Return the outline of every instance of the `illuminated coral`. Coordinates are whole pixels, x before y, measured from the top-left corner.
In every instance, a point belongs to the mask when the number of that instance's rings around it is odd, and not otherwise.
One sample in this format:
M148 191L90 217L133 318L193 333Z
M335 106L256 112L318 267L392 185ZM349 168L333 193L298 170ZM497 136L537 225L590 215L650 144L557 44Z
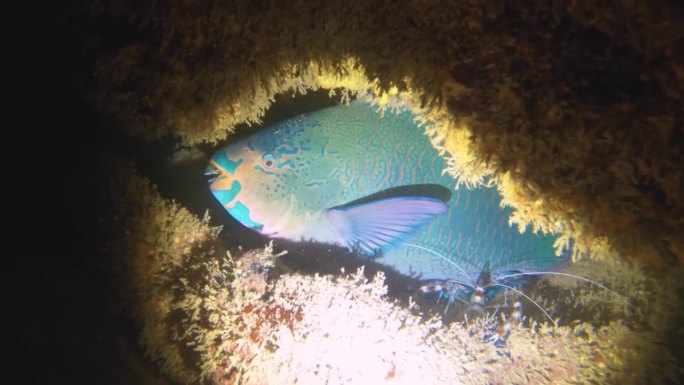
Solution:
M417 382L478 384L491 383L569 383L591 381L602 383L638 383L667 378L676 374L677 360L663 342L664 334L640 323L638 328L625 326L624 321L614 320L598 326L583 322L554 328L536 323L518 325L509 336L505 347L497 347L484 337L488 327L481 318L467 324L453 323L446 327L435 319L424 321L415 308L406 309L387 299L383 275L378 275L370 282L360 272L341 278L291 275L283 276L273 284L273 293L267 297L253 296L250 306L239 300L234 304L215 308L219 316L210 318L232 320L224 323L213 323L209 332L206 368L212 373L233 364L239 367L239 383L279 384L296 383L370 383L383 382L412 384ZM655 316L672 321L671 314L663 309L648 309ZM250 251L248 255L270 256L273 252L268 248L263 251ZM600 301L599 306L608 306L615 298ZM239 338L226 345L227 340L218 335ZM672 310L677 303L660 303ZM212 348L221 339L223 349ZM229 358L237 351L240 358ZM230 382L234 377L219 377Z

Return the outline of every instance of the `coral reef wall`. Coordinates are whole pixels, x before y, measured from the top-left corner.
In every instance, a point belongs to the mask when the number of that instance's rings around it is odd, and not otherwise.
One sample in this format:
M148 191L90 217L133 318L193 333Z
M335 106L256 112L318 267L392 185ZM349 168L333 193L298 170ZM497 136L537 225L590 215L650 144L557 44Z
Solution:
M521 2L511 1L373 1L315 2L289 1L176 2L162 1L152 3L95 1L86 8L93 24L112 26L119 32L115 39L105 27L98 30L107 49L98 57L97 74L100 86L95 102L118 119L129 133L150 138L171 135L193 142L222 139L240 122L256 123L278 92L303 92L321 87L338 88L354 93L368 89L381 98L392 92L406 95L428 117L441 122L434 141L455 159L453 172L467 182L492 174L508 203L517 209L514 221L533 224L536 228L572 233L583 247L608 242L625 256L646 259L665 266L684 263L684 207L681 200L684 139L682 121L684 10L673 1L600 3L576 1Z
M682 84L684 55L682 6L674 1L487 1L483 0L211 1L51 0L19 3L27 18L10 9L6 70L10 104L2 125L12 128L3 153L11 226L5 252L2 330L7 376L35 383L187 383L324 382L414 382L414 376L445 383L584 383L682 383L684 296L680 268L684 258ZM355 273L333 277L284 274L267 282L266 273L281 251L276 247L227 254L201 203L184 201L180 189L170 192L150 170L110 159L157 155L158 138L194 144L224 140L240 123L256 124L276 98L323 88L347 99L368 92L384 109L409 105L426 124L426 133L449 161L449 171L465 185L494 182L514 211L512 221L574 236L578 250L600 251L601 258L578 260L569 270L614 289L615 293L561 279L544 279L528 294L552 315L558 327L542 326L547 318L529 302L524 303L524 321L514 325L504 347L496 346L486 336L493 326L481 320L443 325L389 299L382 278ZM333 354L363 351L363 360L340 361ZM113 306L110 290L118 290L124 307ZM654 273L639 260L667 267ZM196 174L199 188L205 188L200 166ZM172 175L189 186L190 179Z
M480 318L467 323L456 322L445 325L437 318L423 317L416 306L401 306L388 298L382 272L370 280L360 271L335 277L286 274L268 281L268 273L280 256L271 245L234 256L221 249L217 231L161 195L125 163L119 163L109 188L115 215L107 219L121 235L114 251L120 257L124 297L138 323L141 344L148 357L172 380L190 384L284 384L451 383L473 384L616 383L626 384L665 383L680 375L677 335L681 334L681 300L675 296L678 285L671 278L658 278L619 260L608 266L596 266L597 261L581 261L593 275L584 274L618 290L622 295L581 285L576 281L551 280L536 293L557 324L554 328L542 318L513 324L504 345L493 344L491 336L499 321ZM525 314L533 314L534 307L527 302ZM581 273L583 264L577 264L575 273Z

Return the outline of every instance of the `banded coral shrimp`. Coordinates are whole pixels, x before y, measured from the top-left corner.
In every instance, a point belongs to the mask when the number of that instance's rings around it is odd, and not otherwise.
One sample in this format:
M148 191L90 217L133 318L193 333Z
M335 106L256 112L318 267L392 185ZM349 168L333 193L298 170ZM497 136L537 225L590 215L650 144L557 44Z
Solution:
M551 304L550 300L544 300L544 293L541 298L534 298L533 290L538 292L549 285L539 285L539 281L549 277L557 277L575 280L599 289L630 308L633 307L628 299L605 285L583 276L559 270L570 265L569 261L572 254L572 244L563 250L561 257L555 256L527 259L522 255L515 257L516 264L505 266L490 266L487 262L483 267L474 265L471 261L463 261L470 265L467 269L434 250L418 245L405 243L406 246L420 249L447 262L462 279L423 279L418 290L421 296L436 303L446 300L441 322L447 324L458 320L484 317L485 330L484 338L498 345L503 345L512 329L525 318L537 324L545 323L555 327L561 324L561 312L555 314L545 308ZM546 271L525 270L524 264L544 259L552 263L557 267ZM526 303L534 306L522 306Z

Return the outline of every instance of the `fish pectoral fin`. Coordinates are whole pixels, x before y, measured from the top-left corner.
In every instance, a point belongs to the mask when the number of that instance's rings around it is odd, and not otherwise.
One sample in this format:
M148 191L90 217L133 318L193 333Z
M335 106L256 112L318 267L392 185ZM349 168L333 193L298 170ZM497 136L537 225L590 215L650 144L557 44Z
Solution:
M444 201L436 198L419 196L398 196L335 207L327 210L328 218L340 237L340 242L351 250L357 249L368 255L374 255L406 241L416 234L420 229L429 224L438 216L446 212L449 208Z

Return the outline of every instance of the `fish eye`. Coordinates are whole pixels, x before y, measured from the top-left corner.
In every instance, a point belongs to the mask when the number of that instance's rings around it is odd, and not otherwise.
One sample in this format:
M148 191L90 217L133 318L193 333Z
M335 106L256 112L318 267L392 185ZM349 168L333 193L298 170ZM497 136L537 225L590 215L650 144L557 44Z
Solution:
M269 153L265 153L262 157L262 164L265 169L271 169L275 167L276 163L275 159L273 155Z

